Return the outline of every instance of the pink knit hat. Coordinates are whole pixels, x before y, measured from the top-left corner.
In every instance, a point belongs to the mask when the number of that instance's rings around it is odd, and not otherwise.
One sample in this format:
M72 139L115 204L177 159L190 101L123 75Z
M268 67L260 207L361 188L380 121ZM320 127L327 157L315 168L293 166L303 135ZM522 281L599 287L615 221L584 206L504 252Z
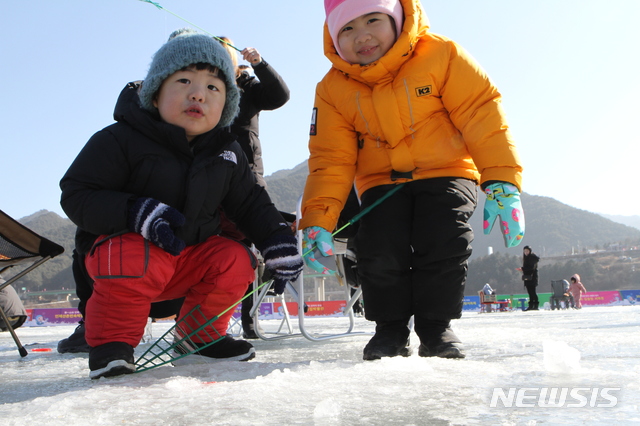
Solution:
M338 43L338 33L343 26L352 20L362 15L370 13L379 12L389 15L394 19L396 27L396 35L399 36L402 29L404 16L402 7L399 0L325 0L326 22L334 45L339 55L342 56Z

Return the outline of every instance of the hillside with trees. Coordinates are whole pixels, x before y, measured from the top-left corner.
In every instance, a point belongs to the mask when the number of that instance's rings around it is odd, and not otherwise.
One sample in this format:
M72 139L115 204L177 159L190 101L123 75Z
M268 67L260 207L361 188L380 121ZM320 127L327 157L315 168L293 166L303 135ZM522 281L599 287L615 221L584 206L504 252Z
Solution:
M473 295L487 282L502 293L523 293L523 288L520 273L514 269L521 266L522 246L529 245L542 259L540 266L540 292L550 291L550 280L567 279L575 273L580 273L588 290L638 289L640 284L640 230L608 219L597 214L574 208L548 197L535 196L524 193L522 199L526 216L526 234L523 244L517 247L505 249L497 224L490 236L482 233L482 207L484 203L484 195L480 194L478 208L470 220L475 233L474 250L470 263L466 294ZM71 272L72 254L74 243L75 226L67 219L44 209L29 216L19 219L21 223L64 247L65 253L49 261L20 280L16 287L33 291L75 288ZM268 190L277 207L282 211L293 212L303 191L308 172L306 162L290 170L282 170L267 177ZM15 268L4 273L5 278L14 274L21 269ZM328 280L327 292L338 285L335 279L331 285Z
M634 289L640 289L640 249L620 251L601 251L596 253L548 258L542 258L539 267L539 283L538 292L551 292L551 281L564 279L568 280L574 274L579 274L583 283L588 291L596 291ZM465 294L474 296L488 282L499 294L519 294L526 293L521 276L521 272L515 269L522 265L522 257L518 256L495 253L495 254L474 259L469 263L469 271Z
M640 241L640 230L614 221L597 214L571 207L549 197L530 195L525 192L521 195L526 217L526 232L524 244L531 246L540 256L549 257L583 253L601 249L613 249L637 245ZM306 161L292 169L280 171L267 177L268 191L277 207L283 211L293 212L303 191L308 171ZM485 256L490 252L521 255L521 247L505 249L497 222L491 235L484 235L482 229L484 195L480 193L478 199L478 207L471 219L471 224L475 232L474 251L472 259Z

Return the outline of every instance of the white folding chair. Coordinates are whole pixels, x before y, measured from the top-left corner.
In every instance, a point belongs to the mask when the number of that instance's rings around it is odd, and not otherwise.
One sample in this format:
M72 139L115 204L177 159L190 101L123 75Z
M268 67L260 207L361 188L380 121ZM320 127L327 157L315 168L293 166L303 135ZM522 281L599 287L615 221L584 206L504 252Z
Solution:
M345 290L346 305L344 309L344 315L349 319L345 331L340 333L314 332L307 327L306 305L304 299L305 290L304 277L304 271L294 283L288 283L285 293L290 295L298 305L298 326L299 332L295 332L292 324L292 320L286 305L284 294L276 297L280 298L283 308L283 317L276 333L264 333L256 326L256 333L262 340L271 340L302 336L311 341L321 341L331 339L363 335L372 335L372 332L366 332L354 331L355 323L355 315L352 308L363 292L360 288L351 296L349 286L346 282L342 262L337 261L338 269L336 273L336 277ZM265 299L269 290L270 284L266 284L256 296L251 314L256 324L258 320L260 303ZM303 255L302 242L302 230L297 230L298 251ZM296 217L298 224L301 218L301 203L302 197L299 198ZM343 256L345 253L338 253L337 256Z

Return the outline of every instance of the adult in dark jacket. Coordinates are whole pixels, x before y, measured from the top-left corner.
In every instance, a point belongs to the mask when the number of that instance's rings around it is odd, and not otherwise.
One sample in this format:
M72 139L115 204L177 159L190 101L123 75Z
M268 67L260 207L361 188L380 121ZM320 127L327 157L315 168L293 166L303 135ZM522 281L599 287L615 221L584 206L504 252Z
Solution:
M264 170L261 145L259 137L259 116L261 111L270 111L282 107L290 99L290 90L282 78L272 66L268 64L256 49L252 47L245 48L240 53L245 61L250 62L254 77L249 70L248 66L238 65L236 50L232 47L233 43L228 37L219 37L231 58L236 70L236 83L241 92L240 103L240 109L238 115L231 126L231 132L235 134L240 145L245 153L258 182L263 187L267 186L264 180Z
M249 65L238 65L238 56L232 40L224 36L218 38L229 54L236 70L236 83L241 92L239 112L231 126L231 132L234 133L247 158L258 183L264 187L268 187L264 178L264 170L261 145L259 137L259 116L261 111L274 110L283 106L290 99L290 93L288 87L282 78L271 65L266 62L257 49L250 47L243 49L240 53L245 61L249 62L254 75L249 72ZM241 310L241 320L243 331L243 337L247 339L258 339L250 312L253 307L253 297L249 296L243 300ZM225 227L225 231L234 235L233 230L229 227ZM253 290L250 285L247 294ZM262 278L260 270L258 276Z
M523 249L523 263L522 267L517 269L522 270L522 278L524 282L524 285L529 295L529 302L527 310L539 310L539 300L536 292L536 288L538 284L538 263L540 259L537 255L533 253L530 246L525 246Z
M220 236L220 207L262 251L266 266L276 278L276 291L282 291L287 280L295 280L302 267L294 236L264 189L257 184L240 146L226 129L237 113L239 94L233 80L234 73L229 57L219 44L209 37L182 30L155 54L143 86L129 84L120 95L115 115L118 122L96 133L84 147L61 181L61 204L66 214L79 228L78 240L84 251L86 242L94 242L85 260L87 270L94 281L94 290L87 304L86 321L86 339L91 348L89 362L91 379L134 372L133 350L142 336L151 302L185 297L180 318L198 305L205 318L220 317L211 325L223 335L233 310L220 314L239 300L254 276L255 259L243 244ZM197 351L199 355L215 358L246 360L255 356L250 343L226 337L219 342ZM203 333L196 345L200 347L213 339ZM192 318L183 318L191 327L196 328Z

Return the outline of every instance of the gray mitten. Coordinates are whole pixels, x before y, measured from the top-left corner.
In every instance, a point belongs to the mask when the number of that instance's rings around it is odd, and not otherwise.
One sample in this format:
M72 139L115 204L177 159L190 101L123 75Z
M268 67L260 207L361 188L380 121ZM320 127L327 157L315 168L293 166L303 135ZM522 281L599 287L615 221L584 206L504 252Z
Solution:
M298 251L296 238L292 235L277 235L268 239L260 250L265 262L265 268L270 271L273 279L273 289L276 294L282 294L286 286L287 282L293 282L298 278L303 268L303 261Z

